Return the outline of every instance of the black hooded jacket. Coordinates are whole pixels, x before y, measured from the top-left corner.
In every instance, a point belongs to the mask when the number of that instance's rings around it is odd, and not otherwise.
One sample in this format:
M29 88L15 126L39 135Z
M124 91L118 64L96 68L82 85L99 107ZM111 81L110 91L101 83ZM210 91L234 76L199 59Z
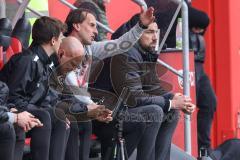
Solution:
M20 111L24 111L34 107L35 108L40 107L42 102L45 98L49 91L48 80L51 70L51 68L53 65L50 59L42 47L38 45L35 45L26 50L19 54L14 55L3 68L0 72L0 80L4 82L8 85L9 89L9 96L8 103L14 104L16 108ZM43 107L51 107L50 103L49 105Z

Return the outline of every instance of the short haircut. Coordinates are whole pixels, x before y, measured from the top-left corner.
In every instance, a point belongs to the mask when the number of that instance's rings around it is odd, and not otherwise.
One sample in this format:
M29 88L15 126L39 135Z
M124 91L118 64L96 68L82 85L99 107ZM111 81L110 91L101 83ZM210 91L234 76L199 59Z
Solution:
M38 19L37 19L33 25L32 33L32 37L34 44L36 44L41 45L50 42L53 37L58 38L59 38L61 32L65 32L66 28L66 27L60 20L53 18L45 16L42 17Z
M78 9L77 9L70 11L70 12L67 17L65 22L67 26L67 32L63 35L68 36L73 30L73 24L80 23L82 23L86 18L88 14L92 14L96 19L96 16L94 12L88 9L80 8Z

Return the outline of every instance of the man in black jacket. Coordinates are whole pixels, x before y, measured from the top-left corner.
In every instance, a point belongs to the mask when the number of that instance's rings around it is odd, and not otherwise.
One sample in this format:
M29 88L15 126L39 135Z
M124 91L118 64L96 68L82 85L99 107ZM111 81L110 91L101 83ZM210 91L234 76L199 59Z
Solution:
M10 90L8 103L14 104L18 111L27 111L31 113L43 123L43 127L32 129L30 133L31 138L31 152L33 160L63 160L65 151L65 146L68 135L67 126L66 122L60 120L55 117L53 107L48 103L42 103L49 91L48 78L53 66L49 57L58 51L62 37L62 33L64 30L64 25L59 20L48 17L42 17L37 19L33 26L32 35L33 42L29 48L21 53L12 57L4 67L0 73L1 80L7 84Z
M160 124L157 130L150 133L147 128L143 129L142 134L139 138L139 143L137 143L138 151L138 160L147 155L150 155L144 159L153 160L170 160L170 149L172 136L178 121L178 110L182 110L190 114L194 111L195 107L191 102L190 98L185 97L180 93L173 94L165 89L165 83L159 80L156 71L156 62L158 55L154 54L154 50L157 40L157 32L158 28L156 23L152 23L143 34L137 44L125 54L112 57L110 63L110 83L105 81L97 82L100 87L110 85L109 90L114 92L119 96L125 86L126 87L130 88L130 95L127 101L127 105L129 106L130 118L131 116L131 110L148 106L154 106L162 110L165 116L162 121L155 121L154 110L146 115L147 119L145 119L147 126ZM134 140L125 137L127 146L132 144ZM140 153L146 153L143 155ZM125 27L126 25L121 26Z
M30 130L36 126L38 127L42 126L41 122L37 119L31 114L25 111L20 113L16 113L10 112L8 108L7 107L6 103L9 91L7 86L2 82L0 80L0 149L1 147L0 153L0 157L5 160L22 160L23 151L24 143L24 131L28 131ZM15 144L16 139L16 135L19 142L20 139L22 143ZM16 124L15 126L14 128L14 124Z
M201 148L204 148L211 152L211 128L215 111L216 111L217 99L215 93L208 76L205 72L204 68L204 64L206 55L206 47L204 37L204 33L205 33L210 21L208 15L204 12L193 7L189 7L189 14L190 46L194 50L195 66L196 86L196 90L197 106L199 109L197 116L198 141L198 147L199 153Z

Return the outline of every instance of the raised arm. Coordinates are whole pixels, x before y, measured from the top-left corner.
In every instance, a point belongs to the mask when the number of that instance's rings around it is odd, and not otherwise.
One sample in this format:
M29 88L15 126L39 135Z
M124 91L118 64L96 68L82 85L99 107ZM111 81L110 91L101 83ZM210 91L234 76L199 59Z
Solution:
M141 36L143 32L148 26L150 24L154 21L155 17L153 15L154 10L151 6L147 11L143 11L143 8L140 15L140 20L133 28L123 35L117 39L108 41L96 42L92 42L94 43L90 46L92 51L93 56L100 58L98 59L103 59L114 55L123 53L127 51L132 48L133 45L138 41Z

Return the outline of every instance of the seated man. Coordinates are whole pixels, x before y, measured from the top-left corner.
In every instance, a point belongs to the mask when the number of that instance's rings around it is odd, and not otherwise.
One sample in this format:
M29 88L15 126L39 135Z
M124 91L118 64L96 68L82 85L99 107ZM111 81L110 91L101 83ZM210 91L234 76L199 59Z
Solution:
M50 77L50 86L52 94L49 95L49 100L53 102L55 96L57 100L53 106L56 106L55 113L61 113L57 114L58 118L64 120L67 116L71 123L70 126L70 135L68 141L66 153L65 160L72 160L79 159L78 139L79 135L79 131L78 126L76 122L88 121L92 119L96 119L100 121L107 122L112 120L111 115L111 111L107 109L102 105L92 104L87 104L82 102L76 98L74 94L81 94L82 90L78 87L67 85L64 80L67 74L71 71L75 69L81 64L84 57L84 50L83 46L79 40L74 37L70 36L63 39L62 43L61 43L59 51L57 55L59 64L57 68L52 73ZM88 137L88 141L90 141L90 137Z
M155 69L158 56L154 52L157 40L157 33L158 27L155 22L150 24L134 47L123 55L117 55L111 58L110 63L107 67L111 68L110 69L109 81L98 81L96 86L105 86L110 85L109 89L119 95L124 87L128 87L130 90L130 95L127 101L130 118L132 114L131 112L137 108L141 109L143 107L155 107L155 109L150 109L149 112L144 115L145 119L144 119L138 123L146 123L148 127L152 125L155 126L155 130L150 132L148 128L143 128L141 136L138 137L138 142L134 139L130 139L125 135L129 132L123 129L124 133L128 152L130 156L132 151L129 149L129 145L136 144L138 150L137 155L138 160L144 159L153 160L170 160L170 150L172 137L178 121L178 110L182 110L190 114L194 111L195 107L191 102L190 98L186 97L179 93L173 94L168 92L165 88L164 83L159 80ZM165 117L158 119L154 113L164 113ZM109 141L111 137L102 137L102 143ZM126 126L131 120L125 122ZM99 132L105 131L102 128ZM157 107L160 111L156 112ZM125 28L125 31L130 28ZM101 133L99 133L100 137L101 139ZM101 79L101 73L99 78Z
M86 71L84 79L81 83L80 82L81 86L79 86L79 81L81 81L78 76L79 72L78 70L73 72L69 73L66 79L67 84L78 86L87 89L89 84L89 76L94 70L90 69L95 60L96 59L101 60L108 57L125 52L131 48L136 42L139 38L146 27L152 22L154 18L153 13L153 8L149 8L146 12L142 10L140 17L139 23L134 26L131 30L122 36L118 39L109 41L95 42L94 40L98 33L97 29L96 20L96 15L92 11L85 9L80 9L72 10L68 15L66 19L66 23L68 27L68 31L64 35L76 37L84 46L85 53L84 54L84 66ZM79 123L79 129L81 130L80 139L81 142L80 147L80 155L79 160L88 160L89 158L90 146L90 142L89 138L91 135L92 130L91 122L87 122L83 123ZM79 99L89 104L87 109L91 110L91 107L94 102L90 98L86 98L80 97Z
M14 113L9 111L6 105L7 98L8 94L8 88L4 83L0 81L0 146L1 150L0 151L0 155L1 159L8 160L22 160L23 151L25 135L24 137L24 131L26 132L30 130L35 127L41 127L42 125L40 121L31 114L25 111L20 113ZM16 144L15 145L16 139L16 135L18 140L22 139L21 140L22 143ZM14 126L15 124L15 128L14 130Z
M62 33L65 28L62 22L56 19L44 16L36 20L32 29L32 37L33 41L30 47L19 54L13 56L0 72L0 79L8 85L9 89L9 96L8 103L12 103L20 111L28 111L36 117L43 123L43 127L32 129L30 133L31 139L31 155L34 160L63 160L64 158L66 141L68 137L67 125L65 121L62 121L56 118L51 104L44 104L43 101L46 97L49 91L49 86L48 81L50 73L52 69L51 61L49 57L54 53L58 51L63 36Z

